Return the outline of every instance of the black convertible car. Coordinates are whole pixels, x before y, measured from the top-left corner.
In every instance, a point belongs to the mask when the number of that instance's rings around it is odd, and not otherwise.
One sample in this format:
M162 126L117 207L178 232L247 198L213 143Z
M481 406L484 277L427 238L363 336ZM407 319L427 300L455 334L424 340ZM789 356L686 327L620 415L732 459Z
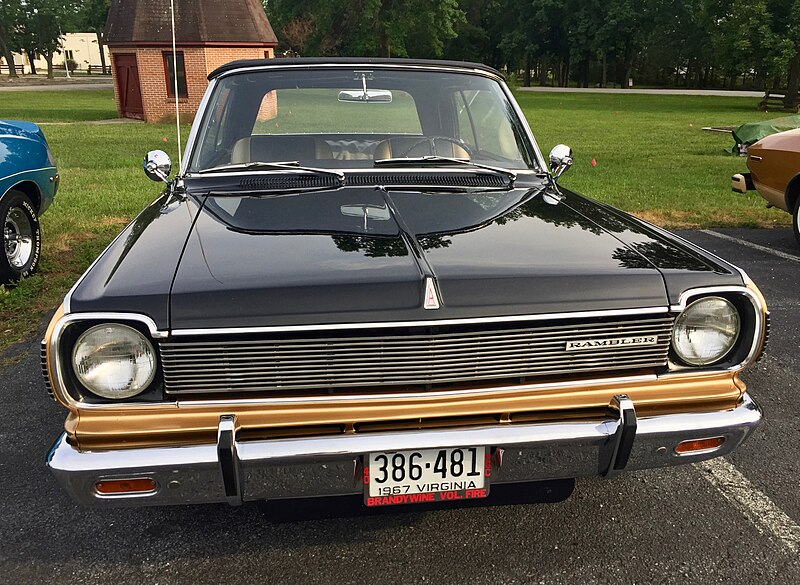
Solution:
M117 238L70 291L43 341L43 366L54 398L69 411L64 429L48 456L48 466L75 500L90 505L149 505L358 494L371 506L487 497L491 484L602 475L692 462L727 454L745 440L762 416L738 375L759 357L765 345L768 313L762 294L740 269L663 230L556 185L572 162L570 149L559 144L546 161L501 74L482 65L445 61L280 59L229 63L214 72L188 141L182 169L170 180L170 161L162 151L148 153L144 171L167 187Z

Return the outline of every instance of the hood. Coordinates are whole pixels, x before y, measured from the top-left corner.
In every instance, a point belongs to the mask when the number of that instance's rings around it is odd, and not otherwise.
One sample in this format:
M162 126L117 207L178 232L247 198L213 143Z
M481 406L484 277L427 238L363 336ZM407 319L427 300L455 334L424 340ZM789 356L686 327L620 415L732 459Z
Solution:
M675 304L683 291L697 286L743 284L737 269L664 231L610 207L562 190L564 197L557 205L545 185L531 185L511 191L465 194L410 191L384 193L365 187L279 198L200 196L170 202L166 193L143 211L114 241L75 286L66 299L67 312L110 311L150 315L159 330L359 322L409 321L655 307ZM427 278L434 281L440 308L423 309ZM365 226L362 210L368 208Z
M650 260L565 200L556 204L543 183L500 193L426 193L418 191L377 192L374 188L358 187L286 197L208 197L192 229L175 277L171 298L171 327L181 329L442 319L667 306L668 300L662 273ZM427 278L433 278L439 298L438 310L423 309Z
M135 218L106 249L68 294L65 300L66 312L129 312L143 314L152 318L160 330L169 329L169 292L185 241L190 233L193 220L199 211L199 207L191 198L181 202L173 201L169 203L169 195L165 192Z

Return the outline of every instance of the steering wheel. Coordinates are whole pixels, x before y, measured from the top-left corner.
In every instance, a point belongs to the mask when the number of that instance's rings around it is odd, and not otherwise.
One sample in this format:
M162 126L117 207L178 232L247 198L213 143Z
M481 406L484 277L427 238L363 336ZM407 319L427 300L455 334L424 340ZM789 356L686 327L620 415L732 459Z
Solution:
M473 149L462 140L453 137L434 135L436 136L427 136L417 141L402 152L399 156L400 158L404 158L408 157L409 153L419 146L426 143L430 144L431 155L437 155L435 141L438 140L442 140L458 146L466 151L471 159L474 153Z

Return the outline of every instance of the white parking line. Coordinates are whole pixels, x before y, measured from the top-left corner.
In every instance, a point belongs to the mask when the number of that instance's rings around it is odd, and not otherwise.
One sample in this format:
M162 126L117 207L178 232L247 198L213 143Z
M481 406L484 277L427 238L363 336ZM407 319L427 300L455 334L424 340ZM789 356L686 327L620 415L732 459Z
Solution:
M707 461L693 464L701 471L701 475L707 480L732 504L745 515L760 533L774 537L783 548L796 555L800 552L800 527L767 496L756 488L749 480L730 463L721 457Z
M710 230L698 230L702 233L725 240L734 242L744 246L777 256L784 259L796 262L800 262L800 256L790 254L735 237Z

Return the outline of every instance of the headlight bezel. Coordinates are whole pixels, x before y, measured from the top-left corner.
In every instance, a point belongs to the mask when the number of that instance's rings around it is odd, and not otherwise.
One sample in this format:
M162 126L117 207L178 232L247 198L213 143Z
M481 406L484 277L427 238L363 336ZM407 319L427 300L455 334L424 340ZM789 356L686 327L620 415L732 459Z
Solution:
M61 373L65 378L64 385L71 399L78 403L89 404L110 404L162 402L164 398L163 385L163 378L159 348L144 323L119 319L73 321L61 332L58 349ZM84 384L75 370L73 357L77 343L81 336L93 328L108 325L121 325L134 330L143 336L150 344L155 358L155 371L150 382L144 390L133 396L122 398L109 398L98 395Z
M743 287L709 287L702 289L687 290L681 297L680 307L673 307L674 322L670 340L669 361L670 372L716 370L738 370L748 366L755 361L764 331L765 311L763 304L750 289ZM696 302L711 297L719 297L730 303L737 311L739 318L739 330L737 338L732 347L718 359L710 363L699 365L690 364L681 358L675 348L674 337L675 327L681 314Z

